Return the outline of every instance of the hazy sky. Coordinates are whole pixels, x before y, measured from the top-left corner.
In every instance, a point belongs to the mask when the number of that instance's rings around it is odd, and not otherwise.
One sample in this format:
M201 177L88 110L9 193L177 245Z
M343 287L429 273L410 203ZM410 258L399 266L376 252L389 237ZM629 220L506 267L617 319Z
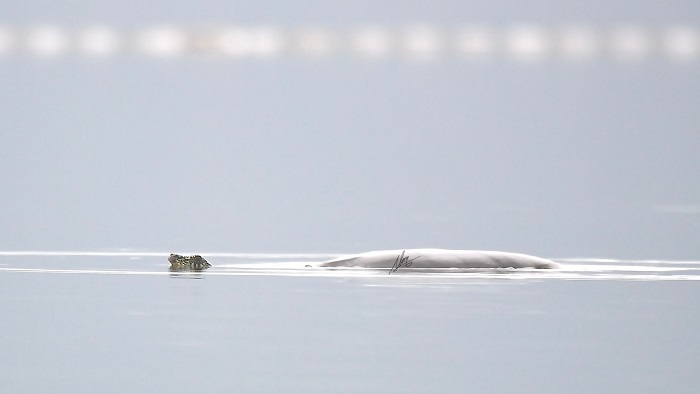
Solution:
M396 0L372 1L368 0L344 1L311 0L307 1L281 1L261 0L253 2L239 1L205 0L193 2L182 2L143 0L126 0L118 2L107 0L62 0L58 1L42 0L8 1L2 1L3 17L8 22L34 23L39 22L79 23L94 22L112 23L125 26L167 22L179 23L202 22L244 22L284 24L351 24L364 23L399 24L420 22L439 23L451 23L480 22L492 24L529 23L568 23L572 22L613 24L628 23L660 24L675 23L697 23L700 12L700 4L694 0L644 1L630 2L625 0L555 1L512 1L495 2L487 0L466 1L456 0Z
M549 257L581 256L698 259L700 254L700 206L699 145L700 62L676 64L659 58L627 63L601 59L578 65L554 60L530 64L509 60L412 62L398 59L370 62L341 57L318 59L288 57L272 60L149 59L130 55L98 60L67 57L43 60L14 54L0 59L0 224L0 250L141 249L159 251L294 252L357 252L375 249L433 247L519 251ZM700 2L690 1L631 3L620 1L572 2L300 2L193 2L188 6L162 2L4 1L2 18L5 24L55 23L67 27L99 22L123 28L160 24L242 23L247 24L349 26L368 23L391 26L422 22L451 26L469 22L505 26L521 22L556 24L571 22L605 26L631 23L654 28L674 23L700 27Z

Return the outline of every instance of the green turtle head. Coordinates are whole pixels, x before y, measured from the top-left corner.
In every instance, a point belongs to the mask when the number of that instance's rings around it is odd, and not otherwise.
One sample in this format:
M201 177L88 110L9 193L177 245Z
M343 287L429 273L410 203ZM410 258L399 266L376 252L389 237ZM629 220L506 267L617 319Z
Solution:
M192 270L196 271L200 271L211 267L211 264L199 255L187 256L183 256L175 254L171 254L168 259L171 265L171 270L184 271Z

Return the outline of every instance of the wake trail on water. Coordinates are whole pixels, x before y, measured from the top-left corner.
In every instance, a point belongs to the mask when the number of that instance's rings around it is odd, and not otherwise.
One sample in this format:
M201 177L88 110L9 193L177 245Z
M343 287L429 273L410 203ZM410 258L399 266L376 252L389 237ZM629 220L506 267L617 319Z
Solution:
M209 259L213 266L209 270L198 272L172 272L168 271L167 252L119 251L0 251L0 273L80 274L85 275L140 275L185 277L194 276L203 278L209 276L274 276L297 277L370 278L388 281L398 280L409 281L430 278L469 282L478 279L521 280L583 280L634 281L700 281L700 261L686 261L639 259L634 260L576 257L550 259L562 265L554 269L510 268L401 268L388 275L389 269L380 268L336 267L330 268L317 266L323 261L349 255L341 253L197 253Z

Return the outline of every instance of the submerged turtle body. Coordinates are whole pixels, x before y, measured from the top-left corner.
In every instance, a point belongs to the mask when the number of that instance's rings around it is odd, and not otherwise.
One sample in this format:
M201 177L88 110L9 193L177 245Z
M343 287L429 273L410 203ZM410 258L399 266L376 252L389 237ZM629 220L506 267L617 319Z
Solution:
M207 269L211 267L211 264L207 262L204 258L199 255L183 256L175 254L171 254L168 259L171 265L170 269L174 271L199 271Z
M427 249L406 249L404 250L393 250L377 251L342 257L322 263L320 267L352 267L375 268L389 268L390 272L409 267L414 269L433 268L443 269L458 268L466 269L479 268L485 269L494 268L518 268L555 269L561 267L557 262L524 254L496 251L462 250Z

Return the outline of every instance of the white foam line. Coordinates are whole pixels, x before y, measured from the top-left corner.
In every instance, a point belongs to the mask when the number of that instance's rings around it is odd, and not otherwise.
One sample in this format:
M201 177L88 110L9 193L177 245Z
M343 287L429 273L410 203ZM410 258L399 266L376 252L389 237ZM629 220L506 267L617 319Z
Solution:
M166 257L171 254L168 252L108 252L86 251L0 251L0 256L39 256L62 257L80 256L91 257ZM211 253L201 252L181 254L198 254L207 257L224 257L239 258L262 259L326 259L339 257L347 254L344 253L219 253L215 252Z
M171 272L135 271L105 270L88 270L66 269L51 269L29 268L0 268L0 271L34 273L46 273L69 274L88 274L111 275L166 275Z
M494 279L581 280L623 280L627 281L676 280L700 280L700 275L686 273L690 271L699 271L699 268L634 266L629 265L619 266L597 265L568 265L560 269L544 270L520 269L481 269L452 271L440 269L430 272L426 269L415 272L409 269L403 270L396 277L415 279L426 278L457 279ZM277 276L336 277L345 278L377 278L388 277L385 270L367 269L355 267L336 267L328 269L316 267L304 268L301 262L290 262L286 263L236 264L215 267L225 269L225 273L236 275L241 274L266 276L270 275ZM670 272L685 272L686 274L669 275Z
M700 270L700 268L690 267L679 267L659 266L659 267L644 265L646 266L622 265L588 265L568 264L563 266L557 271L574 272L602 272L619 271L642 272L659 272L682 271L695 271Z
M202 276L204 272L188 271L179 272L161 271L136 271L114 270L96 270L74 269L50 269L28 268L0 268L0 272L4 271L8 272L29 273L69 274L85 274L108 275L139 275L162 276L168 275L183 276ZM259 276L266 275L271 276L277 274L272 271L263 274L252 272L207 272L206 276Z
M687 267L685 266L675 267L667 265L660 266L638 265L612 265L608 264L604 265L590 264L566 264L557 269L549 270L538 270L534 272L599 272L620 271L643 272L695 271L700 269L700 267ZM297 261L291 262L269 262L247 263L225 264L217 264L216 268L220 269L263 270L287 270L292 269L319 268L318 263ZM367 270L367 268L357 267L333 267L326 269L339 270ZM469 272L470 268L454 268L454 272ZM534 269L520 268L517 272L529 272ZM437 272L449 271L451 269L433 268ZM511 268L494 269L509 272L515 269ZM471 270L477 271L490 270L487 268L475 268ZM425 272L431 268L423 268ZM308 265L312 267L305 267Z
M598 258L592 258L577 257L573 258L555 258L550 260L561 262L587 262L598 263L621 264L619 263L628 264L630 263L635 264L677 264L700 265L700 261L686 260L665 260L643 259L620 259Z
M0 271L24 273L76 274L119 275L138 275L163 276L167 275L186 276L269 276L302 277L364 278L372 278L377 279L384 278L388 281L393 281L401 279L440 279L461 280L488 279L515 280L567 280L590 281L612 280L627 281L700 281L700 275L655 275L601 274L586 274L561 272L491 273L480 272L474 273L412 273L404 272L397 275L390 276L383 273L369 272L362 270L290 270L286 271L272 270L248 270L224 272L172 272L101 270L55 269L11 268L0 268Z

